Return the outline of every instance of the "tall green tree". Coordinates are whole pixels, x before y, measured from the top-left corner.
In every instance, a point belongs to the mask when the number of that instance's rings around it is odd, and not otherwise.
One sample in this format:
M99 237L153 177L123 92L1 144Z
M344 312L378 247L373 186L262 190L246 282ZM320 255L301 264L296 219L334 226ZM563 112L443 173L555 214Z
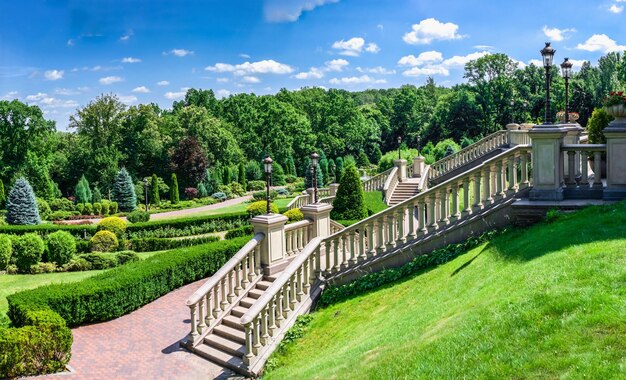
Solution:
M150 191L150 203L157 207L161 206L160 205L160 201L159 188L158 178L156 174L153 174L151 178Z
M119 210L123 212L130 212L136 209L137 203L137 198L131 176L125 168L122 168L116 176L112 191L114 200L118 203Z
M74 193L77 203L88 203L92 202L92 194L89 183L83 174L80 179L75 188L75 192Z
M331 212L331 218L337 220L361 220L368 216L364 198L364 192L357 169L354 165L348 165L340 181L336 197L333 203L333 209Z
M6 201L6 197L4 185L4 184L1 178L0 181L0 209L3 209L5 206Z
M171 182L169 192L170 190L170 200L171 204L178 204L179 200L179 188L178 184L177 175L174 173L172 173L171 178Z
M239 182L242 186L245 192L247 189L247 183L245 171L245 166L243 162L240 162L238 166L238 180Z
M16 225L38 225L41 221L35 196L33 189L25 178L21 177L16 180L16 181L9 194L7 202L7 209L6 220L9 224Z

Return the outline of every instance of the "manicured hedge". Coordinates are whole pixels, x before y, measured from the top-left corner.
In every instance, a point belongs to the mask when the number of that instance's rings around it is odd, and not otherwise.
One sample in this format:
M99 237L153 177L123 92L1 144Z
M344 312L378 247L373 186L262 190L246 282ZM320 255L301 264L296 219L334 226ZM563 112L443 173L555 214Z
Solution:
M245 226L238 228L229 230L225 235L225 239L232 239L244 236L248 236L252 234L253 232L253 227L250 225L246 226Z
M205 237L181 239L157 238L150 238L132 239L128 241L128 249L138 252L148 252L187 247L218 241L221 239L217 236L207 236Z

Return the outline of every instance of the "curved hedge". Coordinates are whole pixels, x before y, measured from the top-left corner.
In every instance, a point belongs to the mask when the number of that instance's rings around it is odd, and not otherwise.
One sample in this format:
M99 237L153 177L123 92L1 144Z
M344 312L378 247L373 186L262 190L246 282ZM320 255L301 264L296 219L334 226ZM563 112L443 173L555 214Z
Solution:
M16 328L0 330L0 378L50 372L61 369L69 361L71 350L71 331L67 328L83 324L105 321L127 314L183 285L209 276L217 270L248 241L249 237L233 239L171 251L167 254L155 255L143 261L130 263L76 283L49 285L7 296L9 307L8 316Z

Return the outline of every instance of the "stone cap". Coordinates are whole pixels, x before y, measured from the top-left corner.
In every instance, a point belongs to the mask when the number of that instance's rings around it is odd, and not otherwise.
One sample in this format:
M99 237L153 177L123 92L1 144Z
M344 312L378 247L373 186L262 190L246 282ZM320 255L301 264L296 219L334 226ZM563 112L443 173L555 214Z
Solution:
M281 214L262 214L264 215L259 215L255 217L250 220L251 224L256 225L263 225L270 226L278 224L283 224L287 222L288 218Z
M333 208L333 206L329 204L322 203L319 203L315 204L309 204L301 207L300 209L305 215L309 214L316 214L329 213Z
M518 130L520 129L520 125L516 123L510 123L506 125L506 129L509 130Z

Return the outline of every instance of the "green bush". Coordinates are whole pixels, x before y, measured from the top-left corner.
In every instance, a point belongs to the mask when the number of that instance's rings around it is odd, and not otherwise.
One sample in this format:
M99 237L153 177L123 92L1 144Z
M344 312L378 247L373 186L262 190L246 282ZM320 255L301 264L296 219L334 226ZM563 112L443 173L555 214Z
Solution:
M79 259L83 259L90 263L93 270L97 270L108 269L118 266L118 261L115 253L106 253L102 252L82 254L78 256Z
M76 240L71 234L65 231L57 231L47 236L47 258L49 262L55 262L59 267L69 262L76 252Z
M232 239L240 237L245 236L251 235L253 232L253 227L250 225L246 225L248 226L243 226L238 228L229 230L225 235L225 239Z
M101 230L96 233L91 239L91 247L92 251L99 252L109 252L114 250L118 248L119 244L117 237L114 233L106 230Z
M613 116L609 115L604 108L596 108L593 112L587 124L587 129L589 133L589 143L596 144L606 144L606 138L603 131L609 124L613 120Z
M16 181L8 196L6 220L9 224L16 225L38 225L41 221L35 196L32 188L26 179L20 176Z
M266 214L267 208L267 201L257 201L252 203L248 206L246 210L250 218L260 215ZM270 203L270 209L271 213L278 213L279 211L277 206L273 203Z
M57 271L57 267L55 263L47 262L40 262L36 264L30 266L29 272L30 274L34 274L53 273Z
M87 271L92 269L92 266L90 262L85 259L81 257L77 257L76 259L72 259L69 263L63 266L62 270L65 271L71 272L80 271Z
M0 235L0 270L5 270L8 264L12 254L12 242L9 236L5 235Z
M127 217L128 221L132 223L146 222L150 220L150 215L148 212L137 210L136 210L127 215Z
M85 203L85 206L84 211L86 215L93 215L94 211L93 209L93 205L90 203Z
M265 189L266 185L266 182L261 180L252 180L247 183L247 190L250 191L256 191Z
M345 169L342 177L340 183L335 200L333 202L333 209L331 212L331 218L336 220L343 219L359 220L364 219L368 215L364 199L364 191L355 165L348 165Z
M81 214L79 215L84 215L85 209L85 204L81 203L78 203L76 206L76 210Z
M99 202L97 202L93 204L93 211L95 215L102 215L102 204Z
M259 192L254 192L252 196L254 201L265 201L267 196L267 192L265 191L257 191ZM277 190L270 190L270 200L275 200L279 194Z
M118 237L122 237L127 228L127 223L122 219L118 217L108 217L101 220L98 224L97 230L99 231L104 230L112 232Z
M48 220L53 221L65 220L70 218L70 217L74 216L77 211L54 211L49 215Z
M229 197L223 192L216 192L211 195L211 197L221 202L226 200Z
M66 198L59 198L49 201L49 205L52 211L75 211L75 204L70 200Z
M245 195L246 192L242 184L241 184L237 182L233 182L229 184L230 190L232 194L240 197L244 195Z
M131 251L121 251L116 253L116 258L119 265L123 265L128 263L135 262L140 260L139 256L135 252Z
M289 218L289 222L295 222L304 220L304 216L300 209L299 208L295 208L285 212L284 215Z
M101 215L109 215L110 211L109 210L110 206L110 202L105 200L104 199L101 203L102 206Z
M21 273L29 273L31 266L37 264L41 259L44 252L45 246L43 241L39 235L33 233L29 233L22 236L18 237L13 240L13 256L15 259L15 263Z
M128 247L134 251L139 252L151 252L192 246L214 242L221 239L217 236L207 236L203 237L182 239L156 238L150 238L132 239L128 241L129 246Z
M48 203L45 199L36 197L36 199L38 211L41 219L45 220L49 220L50 214L51 216L52 211Z
M171 204L177 204L179 201L179 190L178 186L177 177L175 173L173 173L171 177L171 182L169 192L170 190L170 200Z

